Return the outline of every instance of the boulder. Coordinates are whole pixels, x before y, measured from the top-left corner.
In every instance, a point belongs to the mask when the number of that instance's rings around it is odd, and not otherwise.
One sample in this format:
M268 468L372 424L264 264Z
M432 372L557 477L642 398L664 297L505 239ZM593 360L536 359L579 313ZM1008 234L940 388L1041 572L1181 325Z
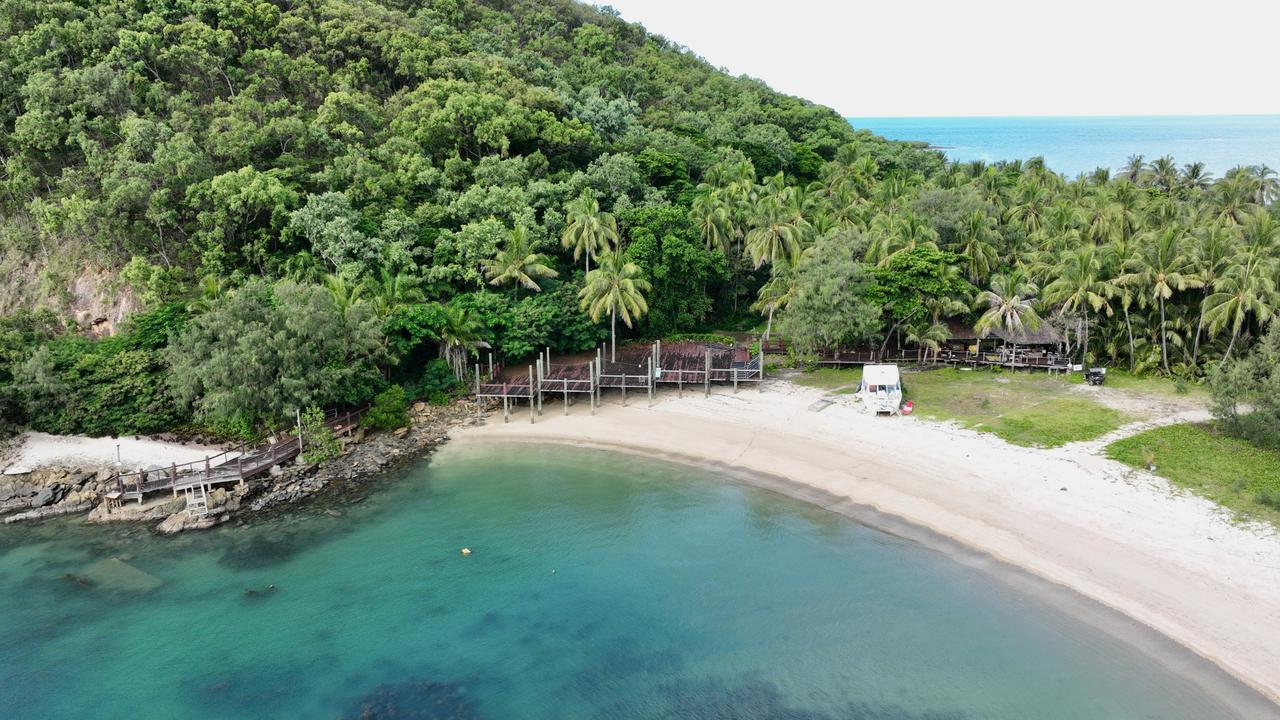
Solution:
M51 503L56 502L55 495L55 487L47 486L39 489L29 503L31 508L36 509L43 507Z
M98 586L108 590L139 594L149 592L164 584L161 580L117 558L113 557L93 563L85 568L80 574Z

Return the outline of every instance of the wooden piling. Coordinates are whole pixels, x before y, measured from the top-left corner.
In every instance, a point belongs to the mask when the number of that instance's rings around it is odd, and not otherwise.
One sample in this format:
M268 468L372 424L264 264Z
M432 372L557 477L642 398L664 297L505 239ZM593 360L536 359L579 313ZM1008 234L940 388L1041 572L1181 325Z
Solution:
M534 424L535 420L534 386L534 365L528 365L529 381L529 390L530 420L530 424Z
M648 406L652 408L653 402L653 388L654 384L653 361L652 356L648 359L647 366L647 378L648 400Z
M537 411L540 416L543 412L543 384L547 371L547 367L544 363L543 359L540 355L537 361L537 378L538 382L537 395ZM532 393L532 385L530 401L533 402Z
M598 386L597 370L594 361L589 361L589 395L591 415L595 416L597 398Z
M508 397L504 386L503 401L503 411L504 423L509 423L509 408Z
M709 347L705 349L704 391L704 397L709 397L709 393L711 373L711 351Z

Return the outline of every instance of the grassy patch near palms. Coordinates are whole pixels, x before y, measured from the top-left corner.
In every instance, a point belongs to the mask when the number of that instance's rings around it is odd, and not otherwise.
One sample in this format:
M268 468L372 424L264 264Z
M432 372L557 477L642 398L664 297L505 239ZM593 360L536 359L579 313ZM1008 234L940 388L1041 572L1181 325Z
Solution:
M1170 378L1152 374L1133 374L1124 369L1108 368L1104 387L1162 396L1179 396L1201 401L1207 400L1209 396L1207 389L1201 384L1186 382L1181 384ZM1085 380L1082 373L1074 373L1069 376L1074 384L1084 384Z
M915 413L927 418L954 421L965 427L992 433L1013 444L1032 447L1057 447L1069 442L1093 439L1117 428L1131 419L1119 411L1105 407L1090 399L1074 395L1070 389L1071 380L1058 376L985 370L942 369L903 374L907 397L915 403Z
M1260 448L1246 441L1220 434L1213 424L1177 424L1150 430L1113 443L1106 448L1107 456L1133 467L1145 468L1150 461L1156 464L1156 473L1177 486L1185 488L1245 516L1280 522L1280 453Z
M799 385L836 391L843 393L855 392L861 381L862 375L862 367L838 368L822 367L809 372L804 372L793 377L792 381Z

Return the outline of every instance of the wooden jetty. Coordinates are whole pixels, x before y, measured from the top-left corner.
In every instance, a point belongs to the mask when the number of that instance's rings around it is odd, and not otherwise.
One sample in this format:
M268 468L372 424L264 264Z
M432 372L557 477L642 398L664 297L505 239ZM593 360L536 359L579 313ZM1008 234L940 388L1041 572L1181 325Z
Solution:
M712 384L731 384L736 392L742 383L760 383L763 379L763 352L752 355L748 347L689 342L666 343L658 341L648 345L634 345L620 348L616 356L602 345L597 349L595 358L584 363L553 363L549 347L540 353L533 364L528 365L527 372L506 373L489 358L487 375L482 376L482 364L475 364L474 390L477 398L503 401L504 421L508 421L513 407L522 401L530 405L530 423L541 413L545 396L560 397L566 414L573 398L587 394L593 412L600 405L602 390L617 390L626 405L628 391L645 393L650 403L659 385L676 386L679 392L700 387L708 395Z
M176 497L180 491L186 496L188 512L197 515L208 514L207 496L214 486L234 482L239 483L267 472L274 466L291 460L301 454L304 443L299 435L284 435L273 442L247 449L243 443L239 447L198 461L182 464L172 464L167 468L140 469L132 472L119 472L114 477L120 501L136 500L141 503L145 494L168 489ZM342 436L352 431L368 408L363 408L343 413L332 412L325 420L335 435Z

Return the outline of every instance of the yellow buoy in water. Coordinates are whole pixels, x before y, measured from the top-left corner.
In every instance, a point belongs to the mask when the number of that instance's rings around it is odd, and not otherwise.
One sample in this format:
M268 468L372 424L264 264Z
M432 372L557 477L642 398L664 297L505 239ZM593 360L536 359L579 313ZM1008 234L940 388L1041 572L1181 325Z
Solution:
M464 556L469 556L471 553L471 549L465 547L461 549L461 554Z

